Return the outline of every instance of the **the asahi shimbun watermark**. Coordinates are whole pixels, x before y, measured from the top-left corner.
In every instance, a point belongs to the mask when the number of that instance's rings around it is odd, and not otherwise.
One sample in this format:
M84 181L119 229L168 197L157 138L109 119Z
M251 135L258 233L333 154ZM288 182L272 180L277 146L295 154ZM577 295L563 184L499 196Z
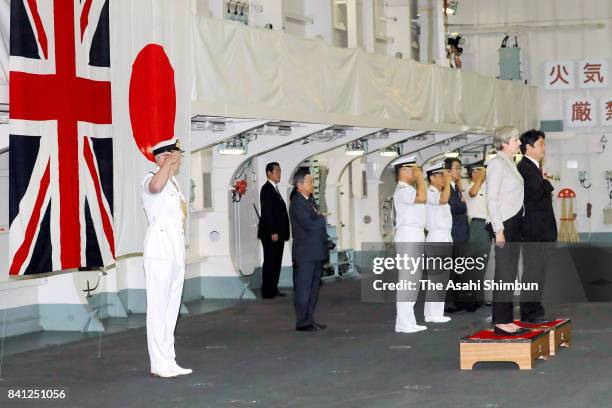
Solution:
M575 251L586 251L594 257L606 255L601 249L588 248L564 247L546 243L507 243L502 251L487 241L483 243L441 243L411 242L368 243L362 244L362 253L368 255L360 259L359 269L361 276L361 297L363 302L376 302L417 301L418 296L424 296L426 302L444 302L448 291L453 291L453 298L468 302L479 302L493 299L497 302L511 302L520 296L520 301L531 302L540 301L559 302L576 301L605 298L612 300L612 283L609 289L601 284L606 271L602 270L595 274L591 263L583 266L577 260L581 262L589 258L576 257ZM590 279L600 286L589 284ZM581 286L575 284L582 281ZM557 279L564 276L563 280Z

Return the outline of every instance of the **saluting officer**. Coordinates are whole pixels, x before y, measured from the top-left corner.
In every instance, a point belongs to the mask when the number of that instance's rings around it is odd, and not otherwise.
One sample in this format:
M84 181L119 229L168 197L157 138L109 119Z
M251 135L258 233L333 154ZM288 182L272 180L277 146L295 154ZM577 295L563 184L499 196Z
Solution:
M175 360L174 333L181 303L185 269L184 225L187 213L187 208L185 199L174 176L181 164L181 152L179 140L175 138L158 143L153 149L157 167L155 171L146 175L143 180L143 205L149 224L144 243L143 261L146 279L147 313L147 341L150 360L150 369L153 376L167 378L190 374L193 370L180 367Z
M427 191L427 236L426 240L427 244L426 251L428 257L442 257L441 268L432 268L428 270L428 279L433 282L447 284L449 271L444 268L444 258L452 255L452 237L451 233L453 223L450 205L448 203L451 193L451 177L443 162L437 162L426 167L425 169L430 186ZM445 291L438 291L430 293L426 297L425 322L444 323L450 321L450 317L444 316L444 303ZM437 266L441 262L432 262Z
M415 156L400 158L393 163L395 168L397 183L393 198L395 211L395 227L394 240L396 244L396 251L401 255L405 254L417 258L422 256L424 247L425 237L424 231L426 214L425 204L427 196L425 184L421 169L417 165ZM414 312L414 308L418 291L404 291L397 292L397 300L396 307L397 311L395 331L399 333L412 333L427 330L426 326L417 324ZM421 276L422 270L420 266L416 271L399 270L399 280L407 280L419 283Z

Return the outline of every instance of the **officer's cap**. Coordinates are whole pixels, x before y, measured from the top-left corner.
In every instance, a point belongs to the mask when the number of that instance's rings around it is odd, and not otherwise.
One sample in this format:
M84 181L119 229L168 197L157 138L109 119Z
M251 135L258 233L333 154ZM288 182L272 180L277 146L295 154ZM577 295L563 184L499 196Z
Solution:
M445 165L444 161L439 161L441 162L435 162L425 166L424 170L427 174L428 175L445 172L444 171L445 169Z
M155 145L152 150L154 156L158 155L162 153L176 151L185 152L181 148L180 143L180 139L176 138L166 140L162 141Z
M417 167L416 155L412 155L414 156L402 157L396 160L391 164L393 164L395 169L397 170L404 167Z

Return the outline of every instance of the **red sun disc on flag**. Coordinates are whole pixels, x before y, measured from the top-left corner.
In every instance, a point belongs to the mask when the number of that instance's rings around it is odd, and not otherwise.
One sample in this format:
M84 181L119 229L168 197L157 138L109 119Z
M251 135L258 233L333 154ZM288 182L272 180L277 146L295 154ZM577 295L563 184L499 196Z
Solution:
M174 78L174 70L162 46L155 44L148 44L138 54L133 64L129 92L129 109L133 136L139 149L146 158L154 162L154 158L151 148L161 141L174 138L174 125L176 113L176 92Z

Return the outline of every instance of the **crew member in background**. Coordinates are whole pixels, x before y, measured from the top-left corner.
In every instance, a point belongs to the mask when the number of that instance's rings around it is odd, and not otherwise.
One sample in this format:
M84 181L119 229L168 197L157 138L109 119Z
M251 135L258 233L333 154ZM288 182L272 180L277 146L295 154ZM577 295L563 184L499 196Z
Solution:
M462 162L457 158L445 158L444 165L449 172L451 180L450 182L451 188L448 203L450 207L452 216L452 231L453 251L452 256L455 258L464 257L467 250L467 245L469 238L469 231L466 200L462 189L461 178ZM473 311L477 308L469 299L471 295L469 291L461 291L449 290L447 297L447 312L451 313L461 311ZM462 282L469 276L464 274L457 274L454 270L450 272L450 279L456 282Z
M460 69L462 68L462 57L461 57L463 50L462 46L460 48L461 36L454 37L448 38L447 43L447 57L449 61L449 65L451 68Z
M261 290L262 298L267 299L286 295L278 290L278 284L281 270L283 253L285 242L290 238L289 221L286 205L278 188L281 177L281 166L276 162L267 163L265 170L268 181L261 187L260 199L261 216L258 229L258 237L261 241L263 248L262 285Z
M143 262L146 280L147 313L146 322L148 351L150 358L150 371L153 376L167 378L190 374L193 370L181 367L175 362L174 333L181 303L185 269L184 224L186 220L187 210L185 199L174 176L178 172L181 162L181 151L178 139L171 139L159 143L153 147L153 153L157 167L155 171L146 175L143 180L142 200L149 226L144 240Z
M539 290L530 292L522 295L520 309L522 322L543 324L549 321L540 300L540 296L545 280L547 262L553 243L557 241L557 227L552 202L552 194L554 187L547 179L547 175L541 167L541 162L545 155L545 133L535 130L531 130L521 135L521 151L524 155L517 167L524 180L524 207L525 211L522 228L523 242L523 282L537 283Z
M421 257L424 250L425 237L424 230L426 219L425 203L427 198L426 188L421 169L417 165L415 156L398 159L393 163L397 180L397 185L393 197L395 212L395 223L394 238L397 254L406 254L413 257ZM426 326L418 325L414 313L414 307L419 291L402 290L397 292L395 333L412 333L427 330ZM416 271L399 270L399 279L417 282L421 279L422 270L420 266Z
M445 268L445 258L452 256L452 216L449 201L451 193L451 174L445 167L444 161L429 165L425 169L430 186L427 191L426 216L427 220L426 227L428 232L426 240L427 244L425 251L428 258L441 258L443 262L437 262L433 264L440 267L432 267L428 269L428 278L431 282L447 284L449 277L449 270ZM440 291L430 291L426 294L425 317L425 322L442 323L450 321L450 317L444 315L444 310L446 290Z
M479 257L483 259L484 268L480 270L475 270L469 274L470 279L481 282L481 289L484 285L483 281L487 268L490 254L491 244L491 237L487 227L487 223L488 217L486 205L486 167L483 161L478 161L467 166L467 170L468 176L471 180L468 190L466 201L469 221L469 245L466 255L475 259ZM483 289L479 291L474 291L471 296L465 301L480 305L485 301Z

